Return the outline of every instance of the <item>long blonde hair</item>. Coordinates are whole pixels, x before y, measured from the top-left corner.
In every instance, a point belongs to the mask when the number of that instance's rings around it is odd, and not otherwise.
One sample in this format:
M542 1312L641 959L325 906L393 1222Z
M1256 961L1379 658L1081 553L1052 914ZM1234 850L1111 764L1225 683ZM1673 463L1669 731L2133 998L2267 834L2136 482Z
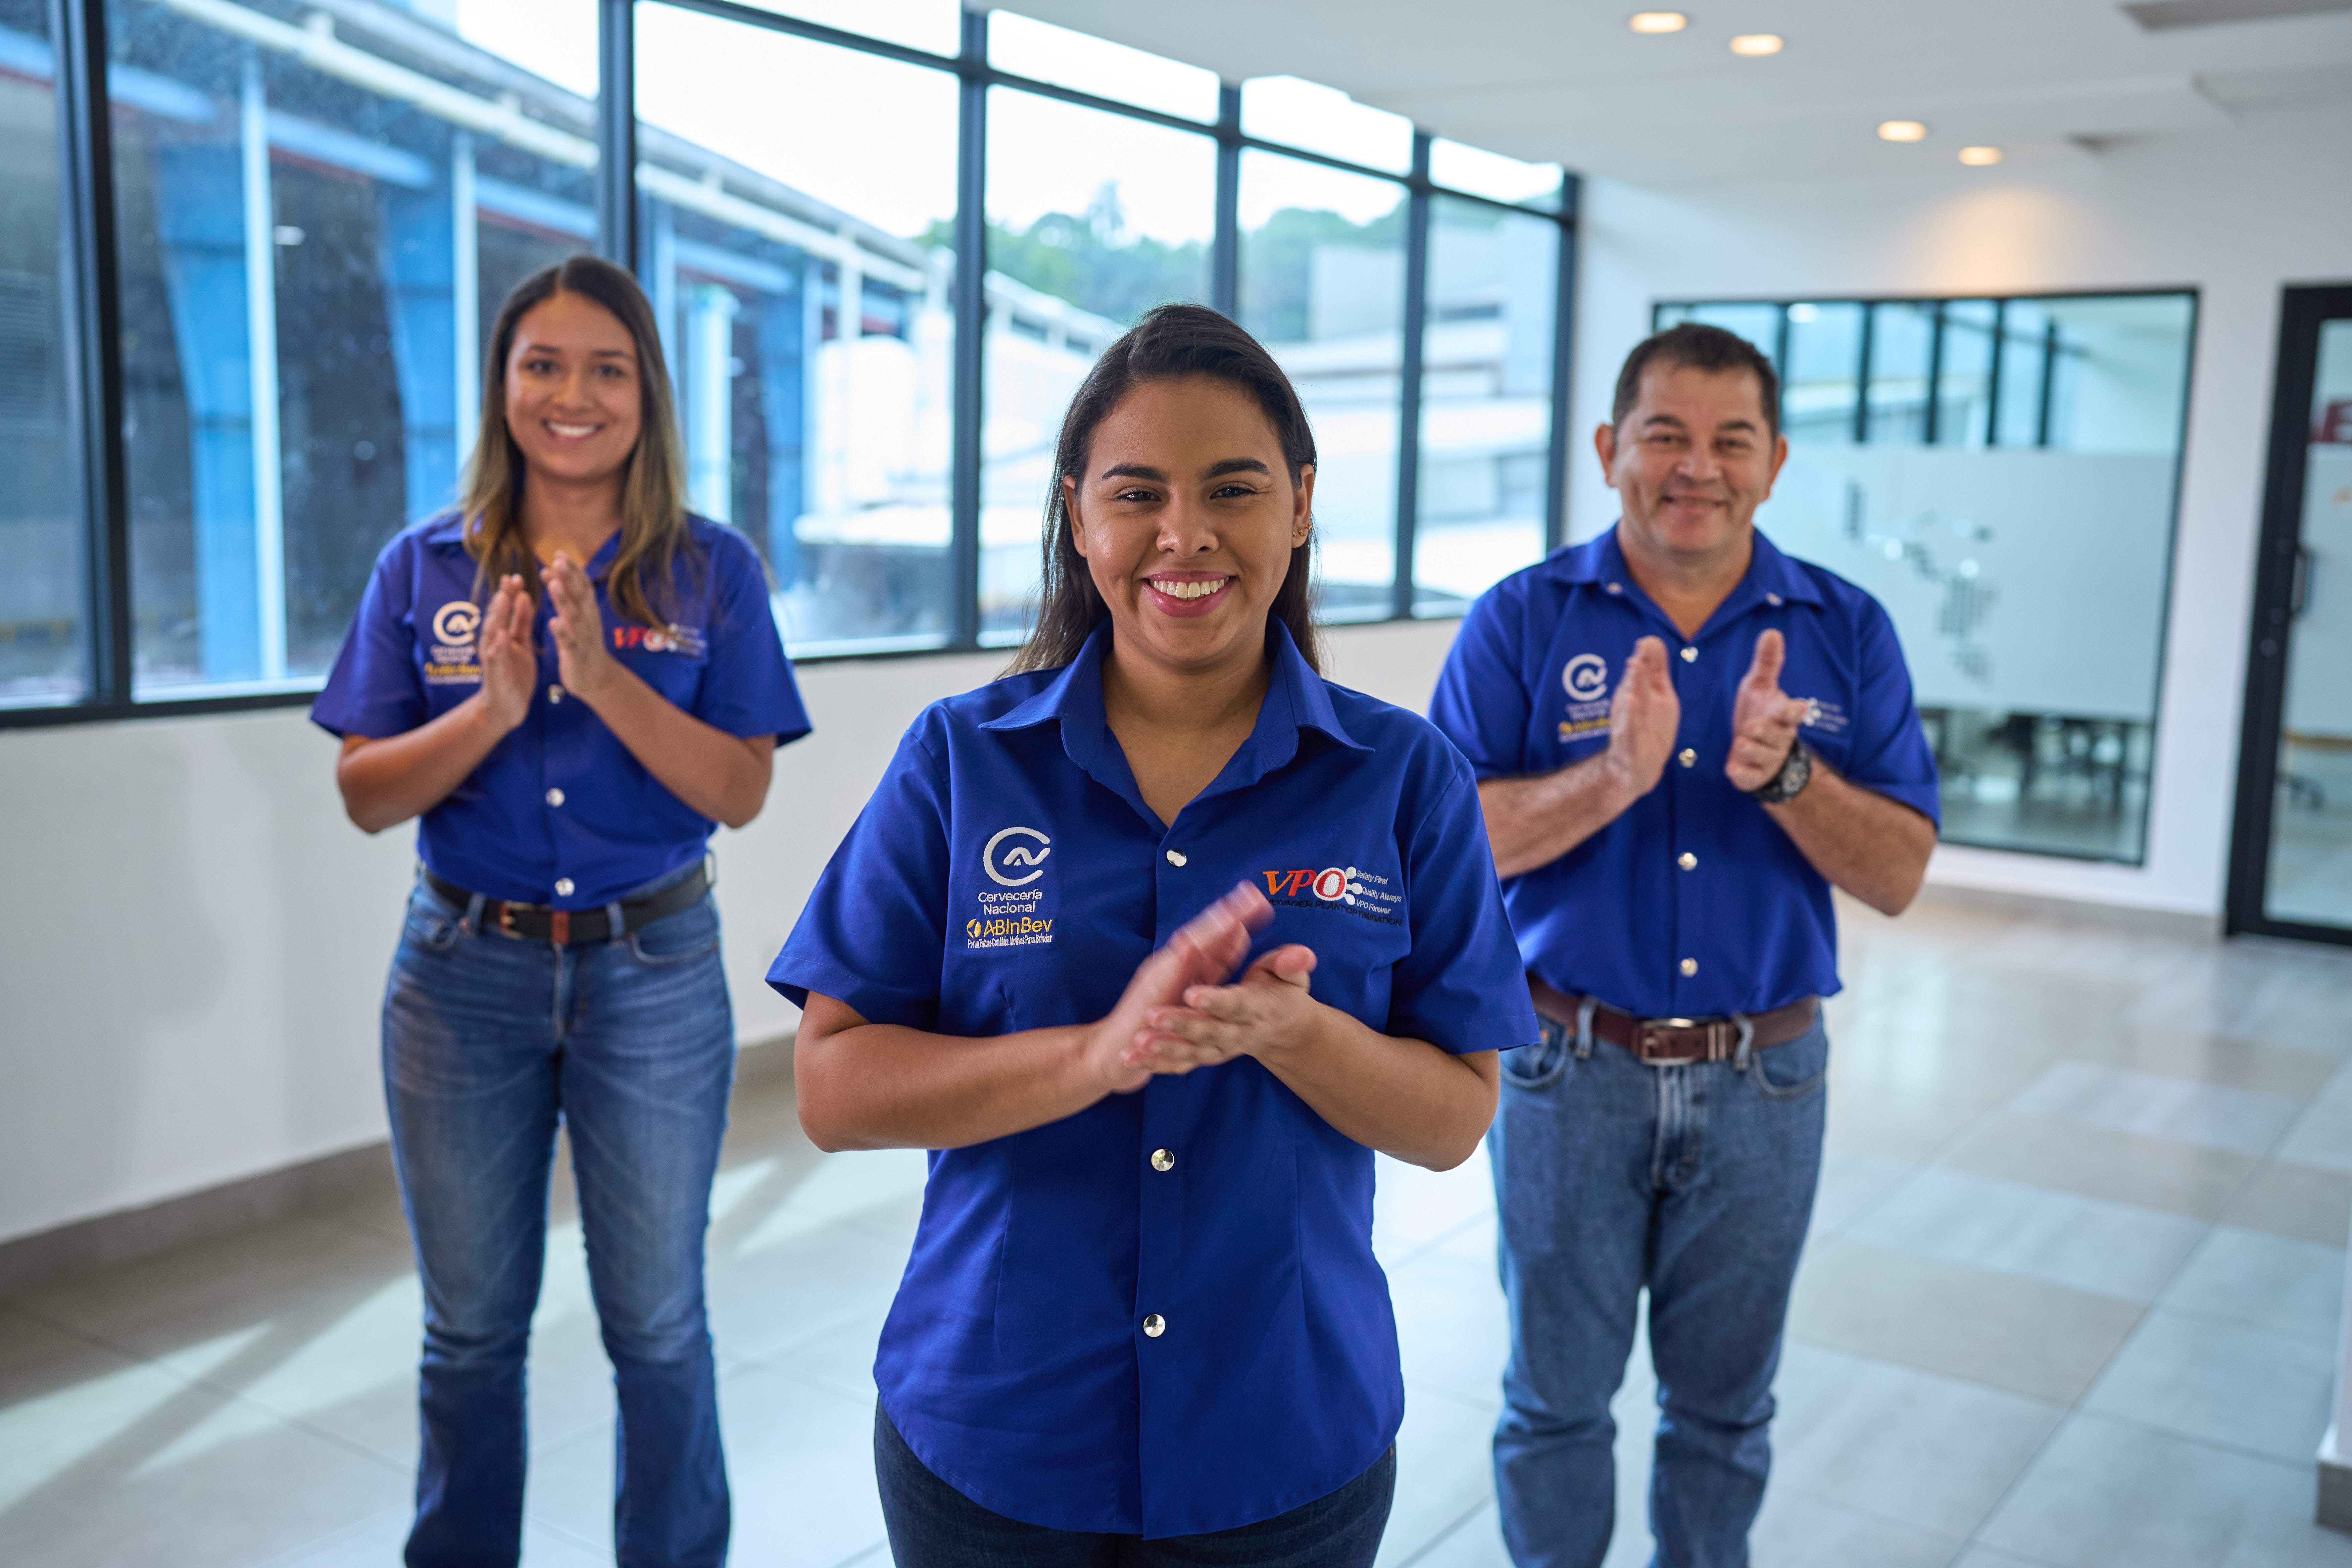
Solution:
M520 501L526 466L506 420L506 367L520 321L531 309L560 292L573 292L606 310L630 331L637 361L641 414L640 433L623 478L621 538L605 582L610 603L625 617L649 627L665 626L676 607L674 573L681 552L699 562L687 522L684 491L685 461L671 386L654 312L641 288L627 271L598 257L579 254L536 272L515 287L499 310L485 356L479 424L460 493L464 543L478 564L474 596L480 601L491 578L518 574L536 598L540 589L537 563L522 533Z

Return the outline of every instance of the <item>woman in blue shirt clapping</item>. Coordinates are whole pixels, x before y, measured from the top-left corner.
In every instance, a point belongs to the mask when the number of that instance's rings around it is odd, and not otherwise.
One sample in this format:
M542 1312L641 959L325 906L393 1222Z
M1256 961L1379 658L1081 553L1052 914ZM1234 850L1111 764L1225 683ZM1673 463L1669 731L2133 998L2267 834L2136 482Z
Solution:
M769 978L806 1009L794 1058L802 1122L822 1147L935 1150L917 1242L877 1355L877 1471L899 1568L1132 1563L1370 1564L1388 1513L1402 1398L1393 1314L1370 1242L1374 1150L1441 1169L1471 1154L1496 1104L1496 1051L1537 1037L1466 764L1423 720L1322 679L1309 613L1314 442L1294 390L1259 344L1213 310L1160 308L1108 352L1074 399L1057 448L1040 623L1008 678L923 712L821 881Z
M483 412L459 511L405 531L384 549L313 719L343 739L337 777L350 816L370 833L417 816L421 868L384 998L383 1049L394 1152L425 1293L421 1453L409 1568L514 1563L520 1553L526 1447L523 1367L543 1261L551 1160L559 1120L569 1129L592 1287L618 1393L616 1553L631 1568L714 1565L724 1560L730 1517L703 1297L703 1238L733 1067L734 1040L705 847L716 822L740 827L762 807L775 747L810 730L776 629L761 563L740 534L685 512L682 452L652 310L625 271L578 256L525 279L499 310L485 364Z

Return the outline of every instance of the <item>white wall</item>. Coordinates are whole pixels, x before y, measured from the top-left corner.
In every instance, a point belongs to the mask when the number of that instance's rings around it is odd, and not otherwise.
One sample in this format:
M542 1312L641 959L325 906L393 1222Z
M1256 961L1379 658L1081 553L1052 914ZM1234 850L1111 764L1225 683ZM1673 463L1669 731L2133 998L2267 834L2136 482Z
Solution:
M295 709L257 713L0 732L0 1241L181 1194L381 1139L385 1134L376 1066L378 1003L414 862L409 828L367 838L344 819L331 779L335 743ZM982 683L1003 668L1003 654L814 665L800 675L817 732L780 753L769 807L748 829L717 837L730 979L740 1040L756 1046L789 1031L795 1015L761 979L829 854L869 794L907 724L928 700ZM1424 706L1454 625L1348 628L1333 636L1334 678L1416 709Z
M2219 916L2226 868L2253 557L2257 540L2280 293L2286 283L2352 279L2352 217L2337 150L2352 140L2352 104L2340 100L2247 110L2229 130L2136 140L2065 164L1971 170L1940 160L1915 178L1759 181L1660 193L1605 180L1586 184L1572 426L1579 431L1570 515L1579 538L1601 531L1616 514L1584 437L1607 415L1616 372L1626 351L1649 331L1653 301L1682 299L1937 295L2194 286L2201 294L2146 867L2126 868L1956 847L1939 849L1930 876L1938 882Z

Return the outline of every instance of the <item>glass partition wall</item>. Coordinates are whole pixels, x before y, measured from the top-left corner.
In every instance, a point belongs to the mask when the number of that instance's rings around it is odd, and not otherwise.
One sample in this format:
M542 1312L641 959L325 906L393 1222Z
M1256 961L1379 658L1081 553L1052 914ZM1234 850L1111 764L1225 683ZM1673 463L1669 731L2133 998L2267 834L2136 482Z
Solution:
M0 515L16 568L0 585L0 724L301 701L323 677L383 542L451 506L481 411L484 343L503 293L546 262L590 249L630 264L655 301L684 425L692 509L744 533L767 561L779 622L798 658L1002 645L1019 639L1034 606L1053 441L1071 392L1106 345L1155 303L1196 300L1247 323L1297 379L1322 447L1318 496L1327 618L1448 615L1561 534L1559 376L1574 186L1559 170L1435 139L1405 121L1291 77L1244 82L1019 16L929 0L0 0L0 197L11 216L0 265L0 442L16 456Z
M1779 546L1853 580L1885 605L1899 633L1941 774L1945 841L2135 864L2142 862L2196 298L2176 292L2030 299L1686 303L1660 306L1657 323L1706 321L1743 335L1773 360L1783 379L1782 415L1791 456L1758 521Z

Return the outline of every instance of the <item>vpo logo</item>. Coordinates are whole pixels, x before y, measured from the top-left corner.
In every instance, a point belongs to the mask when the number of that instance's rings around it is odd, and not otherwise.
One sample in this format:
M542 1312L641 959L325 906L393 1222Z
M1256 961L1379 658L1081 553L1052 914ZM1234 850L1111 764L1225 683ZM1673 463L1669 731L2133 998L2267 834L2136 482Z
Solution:
M1599 655L1587 653L1576 656L1568 660L1562 674L1563 685L1570 697L1576 701L1597 700L1606 691L1606 661Z
M467 601L455 601L445 604L433 616L432 626L435 638L440 643L456 646L470 643L475 637L481 616L480 608Z
M1049 837L1041 831L1027 826L1011 826L1000 831L989 839L983 850L983 868L990 878L1003 887L1019 887L1034 882L1043 877L1043 864L1051 853ZM1018 845L1003 851L1000 862L999 848L1007 838L1024 837L1035 840L1038 847ZM1032 867L1025 875L1014 876L1006 874L1013 867Z

